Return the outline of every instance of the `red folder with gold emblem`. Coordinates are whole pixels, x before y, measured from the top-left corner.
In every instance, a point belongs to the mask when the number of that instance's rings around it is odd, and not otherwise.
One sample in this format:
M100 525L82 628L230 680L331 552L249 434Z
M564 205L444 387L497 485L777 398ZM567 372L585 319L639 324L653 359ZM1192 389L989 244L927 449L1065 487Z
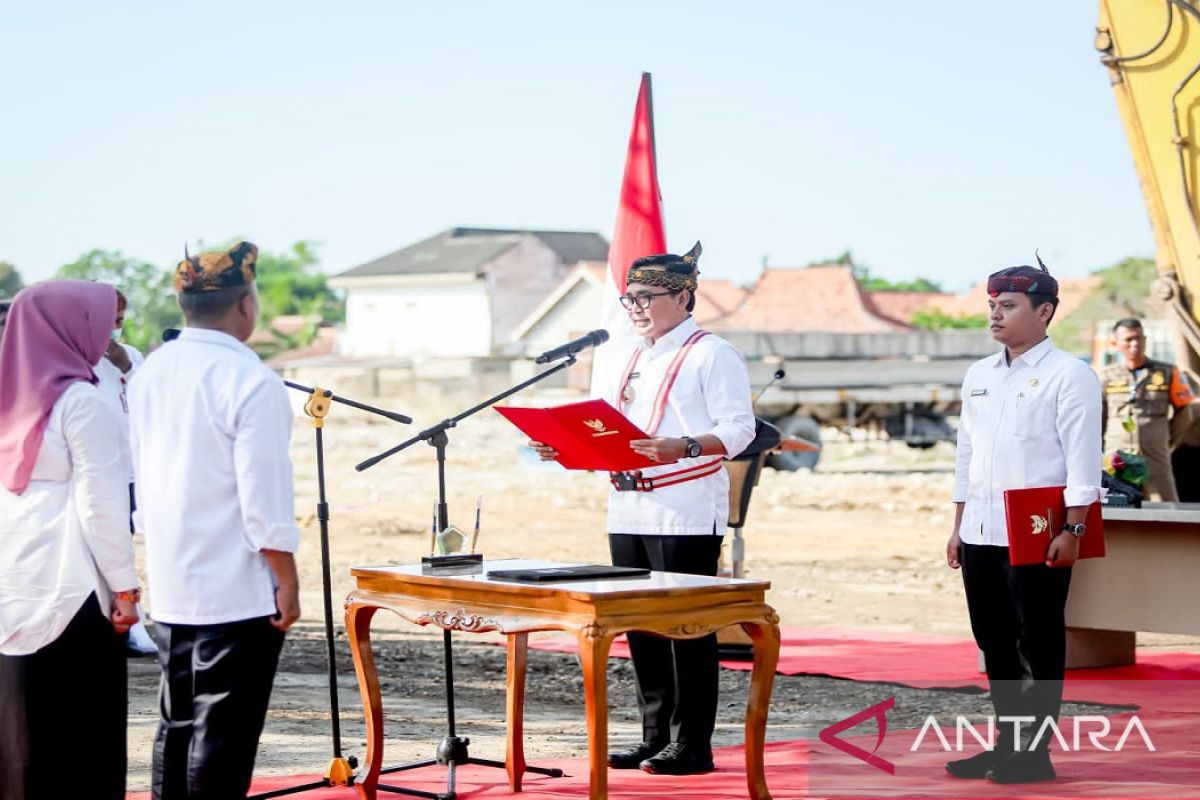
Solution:
M1050 542L1063 528L1066 510L1063 494L1064 486L1007 490L1003 491L1009 542L1010 564L1014 566L1045 563ZM1089 507L1085 520L1086 532L1080 540L1079 558L1097 558L1105 556L1101 503L1095 502Z
M631 440L651 438L602 398L547 408L495 407L497 411L533 440L541 442L558 451L558 462L569 469L616 471L630 470L663 465L638 454L628 447Z

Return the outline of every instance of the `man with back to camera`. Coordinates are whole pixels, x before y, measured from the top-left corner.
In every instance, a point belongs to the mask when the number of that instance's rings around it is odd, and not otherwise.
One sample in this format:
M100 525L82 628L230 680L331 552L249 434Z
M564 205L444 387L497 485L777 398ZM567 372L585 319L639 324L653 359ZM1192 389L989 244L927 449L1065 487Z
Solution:
M1148 475L1142 490L1147 500L1177 502L1178 495L1171 462L1170 421L1172 414L1194 402L1195 397L1175 365L1146 357L1146 338L1142 322L1134 317L1117 321L1113 328L1111 345L1121 354L1121 360L1105 368L1101 373L1104 395L1104 452L1111 453L1120 450L1133 451L1147 460Z
M1038 258L1039 267L1015 266L990 275L987 288L991 333L1005 350L975 362L964 376L954 485L955 523L945 551L948 566L961 569L974 640L984 654L991 698L997 719L995 748L945 764L951 776L1009 784L1051 780L1056 776L1047 748L1052 735L1044 731L1038 741L1033 740L1048 718L1057 719L1061 703L1065 658L1065 607L1073 564L1077 558L1088 506L1101 498L1101 392L1097 376L1084 362L1056 348L1045 332L1058 306L1058 285ZM1003 490L1065 485L1066 520L1061 530L1052 531L1044 564L1010 567ZM1034 721L1015 736L1014 725L998 718L1029 717Z
M229 250L185 258L175 270L175 287L187 324L178 339L150 354L130 385L130 405L139 530L144 532L152 614L158 626L161 667L160 722L154 747L152 789L155 800L244 797L247 792L285 630L300 616L298 580L293 554L298 545L289 446L293 415L281 381L244 343L254 331L259 309L255 282L257 247L243 241Z
M632 450L665 466L612 475L607 522L612 564L715 577L728 514L729 482L721 461L739 454L754 438L755 424L745 360L731 344L698 328L692 316L698 282L697 261L701 251L699 242L684 256L665 254L636 259L628 271L626 294L620 299L641 339L613 363L624 365L622 373L599 377L594 390L652 438L631 441ZM718 647L715 633L695 639L670 639L631 631L627 636L635 671L643 730L641 743L608 755L608 766L677 776L712 771L712 741L718 698ZM546 461L555 458L557 452L537 442L530 443Z

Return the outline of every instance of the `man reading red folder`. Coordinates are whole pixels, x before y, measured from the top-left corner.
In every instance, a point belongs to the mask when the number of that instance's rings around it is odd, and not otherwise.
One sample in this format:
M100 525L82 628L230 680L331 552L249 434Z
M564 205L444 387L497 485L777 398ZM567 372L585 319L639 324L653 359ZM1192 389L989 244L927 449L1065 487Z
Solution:
M1058 719L1065 663L1065 607L1073 564L1079 555L1081 541L1092 534L1085 520L1089 506L1099 499L1101 480L1101 391L1097 375L1082 361L1056 348L1045 333L1058 304L1058 284L1038 259L1039 267L1008 267L989 276L987 287L990 330L1004 350L970 365L962 385L953 500L956 506L954 528L945 548L948 566L962 571L972 631L985 660L998 735L992 749L947 763L946 770L955 777L1009 784L1051 780L1056 776L1049 755L1048 721ZM1066 510L1042 534L1048 541L1037 564L1020 565L1010 561L1004 491L1063 485L1058 501ZM1019 719L1027 721L1018 733Z
M612 473L607 526L614 565L715 576L728 513L728 478L721 461L739 454L753 438L755 426L750 400L751 394L744 360L731 344L698 328L690 313L695 305L699 243L685 256L664 254L636 260L629 270L623 304L642 339L615 360L623 371L598 379L595 391L647 434L628 443L629 449L656 466ZM613 769L641 769L650 773L681 775L713 770L711 743L718 700L718 664L716 635L676 640L631 632L628 637L638 688L638 701L642 716L642 740L631 747L610 752L608 762ZM559 453L538 440L530 442L544 459L555 459Z

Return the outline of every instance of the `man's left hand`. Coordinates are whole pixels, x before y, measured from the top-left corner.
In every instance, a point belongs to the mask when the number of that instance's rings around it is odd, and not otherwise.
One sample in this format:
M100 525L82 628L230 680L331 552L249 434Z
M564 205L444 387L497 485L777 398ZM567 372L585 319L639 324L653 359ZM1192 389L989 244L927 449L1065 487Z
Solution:
M121 344L114 340L110 339L104 356L119 369L123 373L127 373L132 367L132 363L129 354Z
M687 444L682 438L670 437L657 437L659 438L631 440L629 444L630 448L637 453L653 461L661 463L671 463L680 459L686 455Z
M1052 541L1047 553L1046 565L1050 567L1071 567L1079 557L1079 538L1066 531L1061 531Z

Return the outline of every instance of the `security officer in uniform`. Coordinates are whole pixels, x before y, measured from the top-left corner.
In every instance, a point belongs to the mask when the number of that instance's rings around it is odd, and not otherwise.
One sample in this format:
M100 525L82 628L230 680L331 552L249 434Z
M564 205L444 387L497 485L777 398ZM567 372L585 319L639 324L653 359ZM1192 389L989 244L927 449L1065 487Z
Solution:
M1171 465L1170 436L1170 417L1173 409L1183 408L1196 399L1175 365L1150 359L1145 354L1146 337L1141 321L1135 318L1117 320L1113 329L1112 344L1121 355L1121 361L1105 368L1100 375L1104 390L1104 451L1109 453L1119 450L1133 451L1146 459L1149 475L1142 490L1148 500L1174 502L1179 501Z

